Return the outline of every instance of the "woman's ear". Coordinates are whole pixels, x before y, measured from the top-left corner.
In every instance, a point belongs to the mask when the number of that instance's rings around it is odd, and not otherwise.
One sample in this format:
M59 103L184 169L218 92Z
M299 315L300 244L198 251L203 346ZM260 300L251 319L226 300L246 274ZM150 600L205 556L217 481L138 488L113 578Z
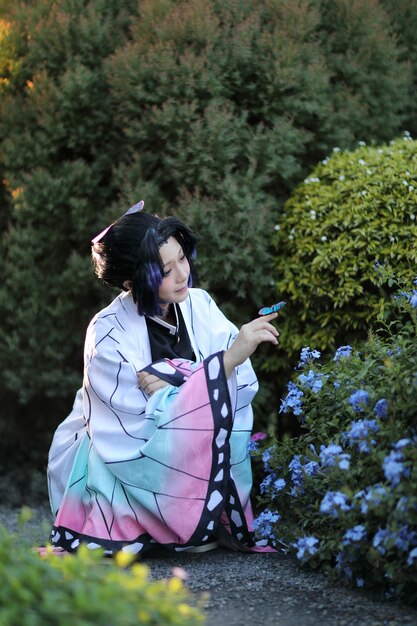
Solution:
M130 291L131 290L133 285L133 281L129 280L125 280L123 283L123 287L128 291Z

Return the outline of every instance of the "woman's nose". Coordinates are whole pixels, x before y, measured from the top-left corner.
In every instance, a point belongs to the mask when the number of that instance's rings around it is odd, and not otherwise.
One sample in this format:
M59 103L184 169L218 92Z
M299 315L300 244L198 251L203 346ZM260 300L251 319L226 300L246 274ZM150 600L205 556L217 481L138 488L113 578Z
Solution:
M177 282L183 282L188 275L188 273L184 267L180 267L178 270L177 275Z

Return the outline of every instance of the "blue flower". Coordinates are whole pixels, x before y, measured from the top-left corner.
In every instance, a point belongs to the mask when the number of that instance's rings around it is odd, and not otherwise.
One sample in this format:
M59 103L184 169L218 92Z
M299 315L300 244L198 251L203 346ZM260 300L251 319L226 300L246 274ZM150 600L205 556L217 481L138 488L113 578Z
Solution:
M357 578L356 581L356 585L359 589L360 588L364 587L364 584L365 582L363 578Z
M385 419L388 415L388 404L387 399L383 398L379 400L378 400L374 407L374 412L376 416L380 419Z
M347 555L343 552L345 551L340 551L336 556L336 567L335 565L336 570L340 572L342 569L345 562L346 556Z
M262 453L262 461L264 465L265 472L271 471L271 469L269 464L271 457L271 455L273 448L272 446L268 448Z
M271 473L261 482L260 487L260 492L263 494L268 490L272 499L276 496L276 492L282 490L286 485L286 481L282 478L277 479L275 473Z
M417 290L413 290L413 294L412 294L410 299L410 303L413 308L416 308L417 306Z
M417 547L410 551L410 552L407 559L407 565L411 566L412 565L413 565L415 559L417 559Z
M346 546L353 542L358 542L362 540L362 539L366 537L366 530L364 526L359 524L347 530L343 538L343 542Z
M291 381L287 385L288 392L287 396L281 401L281 406L279 412L283 412L286 413L292 411L296 415L302 415L302 403L301 399L304 395L302 391Z
M338 491L334 492L330 491L325 495L320 504L320 512L326 514L330 515L332 517L337 518L339 515L339 511L346 511L350 510L351 506L349 505L347 496L343 493Z
M398 485L402 476L408 476L410 472L408 467L406 469L403 463L404 458L402 453L398 451L392 451L389 455L384 458L383 465L383 469L386 479L392 484L390 485L394 487Z
M327 377L322 374L316 373L310 369L307 375L303 374L298 375L298 379L299 383L307 388L312 390L315 394L320 391Z
M402 514L408 513L409 509L409 498L405 496L402 496L398 501L396 505L395 510Z
M300 360L298 364L298 367L300 367L307 363L307 361L316 359L320 358L321 354L320 352L316 350L312 350L311 351L309 347L304 347L301 351L300 356Z
M369 396L368 392L360 389L355 392L351 394L348 401L356 412L360 412L363 411L368 402Z
M272 481L275 477L275 475L274 474L270 474L264 478L260 485L260 493L263 494L271 485Z
M317 545L320 541L314 537L299 537L296 542L291 545L297 549L297 553L296 557L300 560L304 560L310 556L314 555L317 551Z
M370 451L370 446L376 445L375 439L370 439L371 434L379 431L379 427L375 419L367 420L361 419L351 422L350 428L342 434L342 440L346 441L352 446L356 445L360 452L369 453Z
M395 450L399 450L413 443L411 439L409 438L403 438L393 444L392 446Z
M352 352L352 347L349 345L345 345L347 346L342 346L338 348L334 356L333 361L337 361L341 358L348 358L351 356Z
M372 543L373 547L382 555L386 554L387 547L391 547L388 544L394 537L393 533L387 529L379 529L373 538Z
M258 517L253 520L253 529L263 538L269 539L273 539L274 535L273 524L277 523L282 517L275 511L271 511L267 509L261 513Z
M417 541L417 532L409 529L408 525L403 525L399 530L396 536L394 546L406 553L410 548L412 546L416 545Z
M258 442L250 440L247 445L247 453L248 455L253 452L257 451L259 449L259 445Z
M341 446L334 444L330 444L327 447L321 444L320 451L320 458L321 462L324 467L332 467L337 466L343 470L348 470L350 466L350 455L343 452Z
M355 494L354 499L359 500L360 504L361 512L364 516L369 511L369 506L374 507L379 506L387 494L387 489L382 485L377 483L377 484L369 486Z
M305 473L309 476L315 476L318 472L320 468L319 463L313 460L308 462L304 465L304 469Z
M295 486L302 486L304 476L303 471L303 467L300 461L300 455L294 455L288 466L291 471L291 478Z
M286 481L283 479L282 478L278 478L278 479L274 481L273 486L276 491L279 491L283 489L286 485Z

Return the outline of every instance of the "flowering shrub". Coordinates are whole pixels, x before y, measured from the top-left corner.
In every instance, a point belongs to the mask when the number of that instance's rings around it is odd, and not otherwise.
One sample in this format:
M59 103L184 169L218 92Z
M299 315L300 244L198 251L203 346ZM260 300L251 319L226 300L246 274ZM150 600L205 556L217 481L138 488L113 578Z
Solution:
M407 596L417 603L417 340L417 288L408 292L402 291L394 298L398 317L361 344L359 350L346 345L339 348L332 357L321 363L318 350L304 349L293 381L288 384L288 394L281 401L280 411L291 414L300 421L302 433L298 438L276 441L261 452L266 474L261 486L260 500L268 509L255 520L255 527L260 535L271 538L287 552L294 552L301 562L330 570L356 587L382 587L386 594Z
M84 626L138 626L142 624L166 626L170 625L193 626L205 622L202 613L190 603L191 598L181 580L181 572L167 580L150 580L147 566L136 562L127 571L126 567L132 560L132 555L121 552L116 555L114 564L104 565L100 554L82 546L76 555L61 558L52 555L42 558L14 536L0 527L0 624L10 626L70 626L77 624Z
M287 357L295 358L301 347L309 343L319 350L334 349L339 345L365 339L370 325L375 323L384 308L388 313L393 289L388 283L382 284L378 273L374 268L375 258L382 264L389 262L395 266L397 275L411 281L416 270L417 254L415 243L417 234L417 143L407 133L402 138L380 147L368 146L361 141L356 150L346 151L335 148L332 154L316 166L311 175L295 189L286 205L275 235L277 292L288 303L280 325L281 335L280 346ZM282 362L284 355L274 357Z

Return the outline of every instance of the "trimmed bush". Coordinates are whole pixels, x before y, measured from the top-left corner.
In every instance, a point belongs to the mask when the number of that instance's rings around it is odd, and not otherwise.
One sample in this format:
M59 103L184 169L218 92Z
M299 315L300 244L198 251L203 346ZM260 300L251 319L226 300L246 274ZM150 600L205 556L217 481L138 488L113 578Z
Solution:
M295 191L287 203L275 237L277 288L281 298L288 302L281 324L281 346L285 352L293 357L303 346L310 344L321 350L334 349L336 345L357 341L366 336L369 326L381 316L387 315L390 307L392 289L389 284L382 285L376 261L380 264L388 261L400 279L412 279L416 271L417 251L417 143L407 136L378 148L362 145L352 152L343 152L335 148L333 154L318 165Z
M82 626L136 626L140 625L159 626L171 625L192 626L205 622L202 613L194 606L190 605L191 597L178 576L167 580L151 581L148 576L148 569L145 565L136 563L126 570L132 559L128 553L118 553L115 558L116 565L102 562L102 556L82 546L76 555L61 558L51 555L41 558L18 538L0 528L0 624L10 626L71 626L75 624Z
M300 422L302 434L296 439L284 438L262 452L266 475L261 485L261 501L267 508L255 521L259 534L271 538L287 552L294 553L301 562L330 571L354 586L381 589L389 596L400 596L407 601L417 602L417 411L416 407L417 379L417 285L409 292L402 291L396 296L397 318L373 335L356 350L349 345L339 347L331 360L320 363L320 352L309 347L302 350L295 379L288 384L288 392L282 401L280 410Z

